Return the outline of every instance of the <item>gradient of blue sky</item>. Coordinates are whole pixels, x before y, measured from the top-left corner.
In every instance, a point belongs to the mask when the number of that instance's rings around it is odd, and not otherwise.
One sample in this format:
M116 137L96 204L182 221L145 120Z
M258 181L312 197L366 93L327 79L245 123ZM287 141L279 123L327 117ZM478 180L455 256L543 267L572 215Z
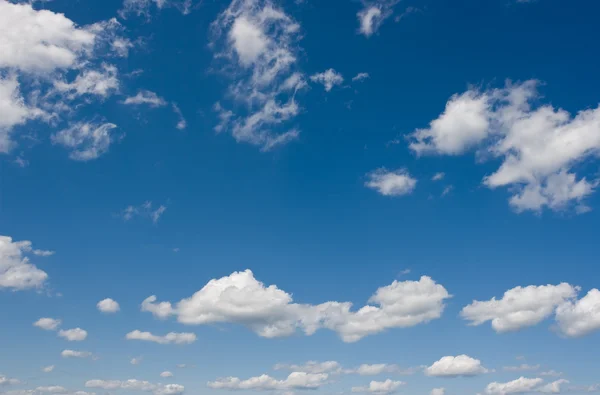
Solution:
M598 288L597 241L600 136L598 26L599 3L591 0L485 1L473 0L275 1L248 0L220 1L36 1L32 3L0 0L0 76L0 235L0 376L0 394L87 393L136 394L218 394L228 391L213 384L220 378L232 376L242 380L266 374L280 381L309 361L337 361L325 374L307 372L316 385L279 382L273 390L264 385L242 392L279 394L311 390L317 393L434 394L494 394L556 392L578 394L600 392L596 351L600 334L600 296L590 291ZM273 295L251 281L236 302L247 309L245 318L219 311L222 320L195 326L179 322L181 311L160 319L140 307L149 295L173 304L191 296L213 279L222 279L248 268L258 282L281 289ZM370 303L372 294L396 281L408 291L390 296L399 307L377 312L379 327L356 341L345 341L338 322L361 325L351 313L320 317L320 329L308 337L297 320L315 314L314 305L332 301L353 303L352 312ZM60 12L76 25L63 27L68 33L93 31L95 42L89 47L60 38L54 43L73 51L78 60L66 66L53 57L39 61L35 51L9 52L47 40ZM475 300L488 301L515 287L541 286L485 311L493 317L524 317L506 333L488 321L474 327L461 311ZM248 96L259 91L290 117L281 123L264 123L244 129L237 124L262 108L267 99ZM289 51L296 59L270 83L256 82L271 48ZM170 332L196 334L196 340L188 344L165 344L125 339L134 329L162 336ZM515 151L521 156L512 174L526 175L501 185L486 182ZM437 360L468 355L453 378L427 373ZM49 278L26 285L8 269L23 268L25 257ZM265 321L298 325L294 333L271 338L254 333ZM143 390L94 386L90 380L147 380ZM308 308L300 313L286 305L256 313L285 292ZM571 113L559 122L534 123L548 106ZM64 87L89 71L102 72L102 83ZM240 48L231 40L233 26L242 18L261 32L242 30ZM520 89L531 96L529 108L511 106L505 99ZM88 333L83 341L67 341L57 331L80 327ZM351 371L363 364L394 364L371 376ZM95 305L107 297L119 302L119 312L102 314ZM62 320L59 328L46 331L32 324L44 316ZM422 276L428 276L450 294L446 298L424 286ZM95 358L60 357L63 350L89 351ZM426 150L416 150L417 130L427 129ZM41 28L42 36L26 41L28 21ZM406 382L377 390L362 387L387 380ZM262 25L257 20L269 6L278 13ZM106 125L96 132L107 138L94 140L87 132L92 125ZM502 116L516 113L530 123L518 125ZM408 324L380 324L391 316L406 318ZM510 198L530 191L524 204L510 204ZM422 308L415 307L415 288L424 292ZM299 79L285 91L283 81L295 72ZM228 110L234 113L218 134L216 129ZM460 105L450 118L441 114L454 103ZM18 123L13 121L25 105L28 115ZM531 380L512 383L512 391L501 385L523 377ZM498 151L511 137L514 144L509 151ZM273 47L263 48L254 41L270 40ZM442 133L448 145L434 143ZM275 369L276 363L300 366ZM423 311L433 317L412 319Z

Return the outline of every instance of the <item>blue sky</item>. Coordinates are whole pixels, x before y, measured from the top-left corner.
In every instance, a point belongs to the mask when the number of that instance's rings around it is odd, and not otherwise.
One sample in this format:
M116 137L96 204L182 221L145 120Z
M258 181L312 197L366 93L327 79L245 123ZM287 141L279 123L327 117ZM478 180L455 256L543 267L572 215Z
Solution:
M595 51L600 5L592 1L539 0L265 1L106 0L93 2L0 0L0 315L0 394L220 394L232 391L281 395L308 393L328 394L497 395L551 393L585 394L600 392L596 350L600 335L597 242L600 135L600 55Z

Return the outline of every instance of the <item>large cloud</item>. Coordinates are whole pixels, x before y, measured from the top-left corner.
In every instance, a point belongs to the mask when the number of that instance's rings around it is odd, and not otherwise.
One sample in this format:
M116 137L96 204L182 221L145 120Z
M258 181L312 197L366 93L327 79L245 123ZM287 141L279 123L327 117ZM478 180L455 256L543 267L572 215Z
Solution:
M235 272L228 276L212 280L192 296L181 300L175 307L169 302L156 303L156 296L151 296L142 302L142 310L150 312L162 319L174 314L180 323L193 325L216 323L237 323L247 327L263 337L277 337L291 335L299 329L310 335L320 328L326 328L337 332L344 341L349 342L357 341L366 336L392 328L409 327L428 322L441 316L445 306L444 301L451 297L444 287L425 275L418 281L395 281L390 285L379 288L369 300L370 304L352 312L351 302L327 302L317 305L301 304L293 303L292 296L274 285L267 286L256 280L250 269L243 272Z
M263 150L268 150L297 138L299 132L286 124L300 112L300 108L296 101L296 92L306 85L304 75L295 70L299 51L297 44L300 37L300 26L282 10L267 0L233 0L212 25L214 39L211 45L216 51L215 60L226 62L219 67L229 72L236 81L229 85L225 100L231 100L237 107L236 111L227 109L219 102L215 106L220 122L215 129L218 132L229 131L236 140L259 146Z
M43 256L48 254L36 253L37 250L32 249L30 241L23 241L15 242L10 236L0 236L0 289L5 288L15 290L22 290L34 288L39 288L43 286L48 277L47 273L30 263L29 259L26 254L31 253L34 255Z
M585 335L593 331L600 330L600 291L597 289L592 289L584 297L579 300L571 300L564 303L557 308L556 314L556 318L559 328L564 335L571 337L577 337Z
M558 211L573 203L579 211L588 210L582 200L592 193L598 182L575 175L575 166L583 161L596 158L600 150L600 108L583 110L573 116L564 110L545 105L534 107L532 103L540 98L537 89L539 82L533 80L518 84L509 84L501 89L480 90L473 88L464 93L451 97L444 112L426 128L415 131L411 136L410 148L419 154L458 155L476 147L482 157L497 157L503 161L496 171L486 177L483 182L488 188L512 187L515 192L510 199L511 206L518 211L531 210L538 211L545 207Z

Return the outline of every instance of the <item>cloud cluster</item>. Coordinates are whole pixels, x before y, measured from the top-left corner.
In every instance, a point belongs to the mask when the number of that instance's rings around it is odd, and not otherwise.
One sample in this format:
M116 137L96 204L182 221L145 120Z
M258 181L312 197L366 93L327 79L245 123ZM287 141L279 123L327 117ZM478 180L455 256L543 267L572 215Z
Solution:
M299 49L297 44L300 37L300 26L281 9L268 0L233 0L227 9L221 13L212 25L213 41L211 45L215 50L215 60L222 64L220 68L229 72L235 81L229 85L226 99L236 106L234 110L225 108L221 102L216 103L214 108L220 121L214 129L218 132L229 131L236 140L258 146L265 151L298 138L299 130L286 125L301 111L296 99L296 92L306 86L305 78L302 73L296 70Z
M25 255L30 253L37 256L48 256L54 254L50 251L38 250L33 249L31 241L15 241L9 236L0 236L0 289L23 290L42 287L48 278L48 274L30 262L29 258Z
M294 303L290 294L273 285L267 286L256 280L250 269L243 272L235 272L228 276L212 280L193 295L178 302L175 307L169 302L156 303L156 297L152 296L143 301L141 310L150 312L160 319L175 315L180 323L198 325L214 323L234 323L244 325L262 337L275 337L288 336L300 329L309 336L322 327L337 332L344 342L355 342L366 336L381 332L387 329L409 327L425 323L440 317L445 307L445 300L451 297L445 288L428 277L424 276L418 281L395 281L389 285L378 289L369 300L369 304L353 312L351 302L327 302L316 305Z
M520 84L507 83L504 88L483 90L472 88L464 93L452 96L446 105L445 111L426 128L415 131L411 136L410 148L418 154L459 155L476 148L480 156L500 158L503 162L496 171L484 178L483 184L492 189L500 187L511 187L515 192L509 200L510 205L518 212L527 210L538 211L545 207L554 210L560 210L573 204L579 212L589 210L582 201L593 192L599 182L576 176L575 166L584 161L596 158L600 150L600 108L583 110L574 117L566 111L549 105L535 107L532 103L541 99L537 89L539 81L531 80Z
M278 380L268 375L263 375L243 380L237 377L228 377L208 382L207 387L214 389L243 390L264 391L270 391L274 390L281 391L285 391L301 389L317 389L327 382L328 374L322 373L317 374L301 372L292 372L286 379Z

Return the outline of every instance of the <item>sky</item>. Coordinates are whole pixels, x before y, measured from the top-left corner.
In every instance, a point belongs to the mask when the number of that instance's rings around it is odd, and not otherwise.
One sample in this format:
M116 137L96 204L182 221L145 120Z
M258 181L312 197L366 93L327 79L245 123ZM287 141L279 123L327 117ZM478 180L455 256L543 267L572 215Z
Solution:
M130 395L307 394L428 395L599 394L600 292L596 227L600 222L600 91L598 38L600 3L592 0L230 0L54 0L0 1L0 318L0 395Z

